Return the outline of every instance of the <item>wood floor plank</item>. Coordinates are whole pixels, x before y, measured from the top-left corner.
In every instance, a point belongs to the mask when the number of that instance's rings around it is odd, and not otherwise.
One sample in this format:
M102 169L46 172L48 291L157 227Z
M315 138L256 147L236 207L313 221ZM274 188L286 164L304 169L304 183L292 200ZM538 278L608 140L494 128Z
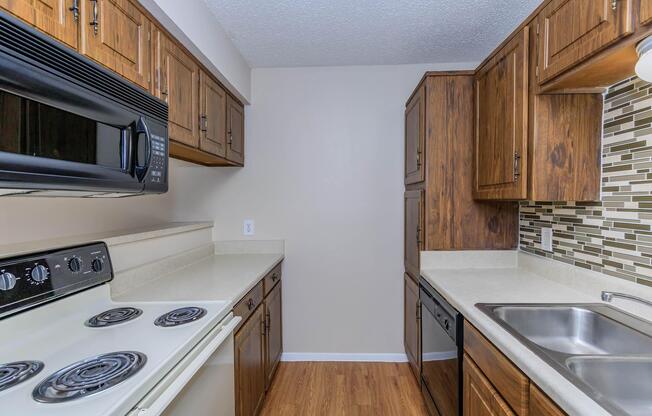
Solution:
M315 362L281 362L278 371L261 412L261 416L372 416L427 416L427 410L421 396L420 388L407 363Z

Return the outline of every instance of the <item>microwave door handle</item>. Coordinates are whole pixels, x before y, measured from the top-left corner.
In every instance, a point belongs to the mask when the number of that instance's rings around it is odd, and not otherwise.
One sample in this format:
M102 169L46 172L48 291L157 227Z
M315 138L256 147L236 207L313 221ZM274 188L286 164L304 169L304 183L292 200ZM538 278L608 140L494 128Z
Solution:
M132 130L130 127L122 129L121 146L121 169L126 172L127 172L133 177L135 173L134 170L133 141Z
M151 136L145 119L141 117L136 124L135 135L137 138L137 142L134 151L137 155L138 149L138 141L140 140L140 136L144 134L146 142L145 143L145 163L142 165L138 165L138 161L136 156L135 169L136 175L141 182L146 175L150 165L152 150Z

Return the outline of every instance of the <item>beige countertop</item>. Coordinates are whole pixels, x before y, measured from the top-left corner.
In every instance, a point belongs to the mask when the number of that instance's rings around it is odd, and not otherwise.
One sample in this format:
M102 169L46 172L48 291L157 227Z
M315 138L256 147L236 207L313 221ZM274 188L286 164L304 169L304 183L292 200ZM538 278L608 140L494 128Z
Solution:
M187 265L176 268L171 272L158 276L154 279L144 279L146 283L134 287L113 296L114 300L121 302L126 301L184 301L219 300L228 302L230 308L238 301L284 258L283 254L252 254L238 253L236 254L215 254L204 257ZM155 273L156 269L147 271L143 269L143 273Z
M446 265L438 265L428 262L428 267L436 266L441 268L422 269L421 274L451 305L464 315L465 319L477 328L562 408L570 415L588 415L592 416L609 415L609 413L564 377L476 307L477 303L600 303L600 298L593 295L593 291L587 291L580 287L576 288L542 276L539 270L534 271L521 265L511 265L505 266L504 262L496 267L483 267L481 263L474 268L460 268L459 262L450 269L445 269ZM557 265L551 264L551 273L555 273ZM527 262L540 261L526 258Z

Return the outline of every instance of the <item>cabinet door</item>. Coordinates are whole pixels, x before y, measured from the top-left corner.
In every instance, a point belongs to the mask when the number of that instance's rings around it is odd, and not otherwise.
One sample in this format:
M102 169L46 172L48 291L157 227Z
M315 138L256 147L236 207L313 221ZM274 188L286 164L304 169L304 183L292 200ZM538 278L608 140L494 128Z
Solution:
M265 298L265 307L266 313L265 317L266 335L266 360L265 365L266 385L266 389L269 389L276 369L281 357L282 349L282 293L281 288L282 284L280 281Z
M652 20L652 0L641 0L640 5L639 20L641 25L649 24Z
M77 49L78 45L79 11L79 3L83 0L0 0L0 9L7 11L19 18L34 26L38 29L59 40L71 47Z
M222 157L226 157L226 109L227 95L224 89L207 74L200 70L200 149Z
M423 153L425 146L425 91L426 87L424 83L419 89L408 103L405 112L405 184L419 183L424 181L424 158Z
M541 22L539 44L539 83L543 83L575 65L619 39L628 34L632 33L632 1L608 0L552 0L540 13Z
M235 335L235 366L236 400L236 415L241 416L252 416L257 414L263 402L265 391L264 329L263 307L258 307L248 320Z
M226 155L227 159L240 165L244 164L244 107L228 95L227 102L227 150Z
M475 127L475 158L474 195L475 199L523 199L527 197L526 167L527 157L528 113L528 26L513 38L486 63L476 74L475 87L476 114Z
M553 402L534 384L530 384L529 416L565 416L566 414Z
M415 376L420 380L420 325L419 286L407 273L404 276L404 345L408 360Z
M411 190L404 193L404 213L405 217L404 224L404 261L406 271L416 278L420 275L420 252L423 248L423 234L424 226L423 222L424 208L424 190Z
M87 56L106 66L131 81L149 90L151 77L150 68L151 49L150 45L151 33L151 23L135 4L128 0L79 0L81 4L81 20L83 29L81 38L81 52Z
M198 116L199 106L198 96L199 88L199 68L194 59L160 31L156 31L156 66L158 86L155 90L155 94L168 103L168 114L169 125L168 132L170 139L195 148L199 147L199 120Z
M464 356L463 375L463 412L464 416L513 416L514 414L506 403L500 396L491 384L474 364L468 356Z

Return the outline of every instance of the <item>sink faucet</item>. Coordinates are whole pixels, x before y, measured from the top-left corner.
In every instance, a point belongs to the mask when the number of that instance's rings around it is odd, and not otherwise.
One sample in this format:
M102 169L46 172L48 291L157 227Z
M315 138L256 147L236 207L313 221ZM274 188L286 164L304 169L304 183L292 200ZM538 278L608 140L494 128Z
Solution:
M652 307L652 301L647 300L640 297L635 296L623 293L606 291L601 291L601 299L606 302L611 302L615 298L621 298L631 300L645 304Z

